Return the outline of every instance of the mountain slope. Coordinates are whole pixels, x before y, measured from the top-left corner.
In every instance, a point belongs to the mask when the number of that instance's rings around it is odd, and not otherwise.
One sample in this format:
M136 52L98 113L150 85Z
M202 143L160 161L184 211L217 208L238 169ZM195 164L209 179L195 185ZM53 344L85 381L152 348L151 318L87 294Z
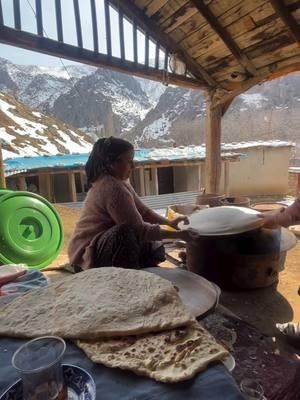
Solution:
M59 118L85 131L93 130L97 130L97 127L105 126L106 136L114 134L118 136L125 133L142 120L147 112L152 107L148 98L142 90L137 80L127 75L108 70L98 69L94 73L79 80L69 92L60 96L54 103L51 112Z
M0 93L0 138L3 150L3 158L22 156L28 156L54 154L60 153L64 154L68 154L72 152L83 152L90 151L93 142L91 138L82 132L77 130L58 120L31 109L19 102L13 97L6 94Z
M0 90L5 93L12 94L19 100L29 106L63 120L68 123L89 133L94 137L102 135L104 130L106 135L112 134L119 135L127 132L143 119L147 112L156 104L161 93L164 89L163 85L145 80L143 88L151 88L151 97L141 87L141 81L125 74L119 73L104 69L85 66L70 66L58 68L16 65L0 57Z
M233 102L222 120L222 142L230 142L260 139L288 139L294 141L298 140L298 129L300 121L300 73L289 75L283 78L260 85L237 97ZM161 96L155 108L150 111L144 120L135 127L128 135L130 139L135 141L136 145L154 146L159 147L167 143L174 143L178 145L195 144L201 144L204 140L205 101L201 91L187 90L179 88L169 87Z

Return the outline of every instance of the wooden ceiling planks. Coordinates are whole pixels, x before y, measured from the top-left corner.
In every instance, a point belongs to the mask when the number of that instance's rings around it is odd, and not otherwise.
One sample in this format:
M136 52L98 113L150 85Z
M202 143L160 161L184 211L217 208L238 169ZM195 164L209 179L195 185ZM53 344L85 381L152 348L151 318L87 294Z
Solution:
M262 66L261 61L256 62L256 57L265 57L267 61L268 57L273 62L275 62L279 55L283 56L285 47L293 44L293 38L289 34L286 26L282 21L278 21L275 25L270 21L269 24L263 25L254 30L241 35L237 39L237 41L248 56L259 69ZM214 76L214 72L211 68L218 69L218 62L224 69L224 63L226 63L226 57L230 57L230 55L226 54L225 49L222 54L222 50L221 46L218 48L214 47L213 49L215 54L218 54L218 58L212 56L213 52L206 53L197 59L208 71L208 72ZM300 9L298 9L296 13L298 18L300 18Z
M296 18L289 11L285 4L282 0L271 0L272 7L273 7L275 11L279 16L288 28L293 36L296 42L300 45L300 26Z

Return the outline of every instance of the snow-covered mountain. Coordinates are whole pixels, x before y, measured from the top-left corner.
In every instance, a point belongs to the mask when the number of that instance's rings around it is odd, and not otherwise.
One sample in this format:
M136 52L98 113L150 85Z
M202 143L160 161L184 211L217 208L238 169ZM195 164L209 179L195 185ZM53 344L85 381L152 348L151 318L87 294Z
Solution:
M54 102L51 113L61 119L87 132L91 130L97 131L97 127L104 128L106 136L113 135L121 135L125 134L142 120L151 108L151 104L148 99L137 80L128 75L117 73L113 71L101 69L97 69L94 73L82 78L75 84L71 90L61 96Z
M77 152L81 153L90 151L93 143L92 139L87 135L82 132L72 128L65 123L34 110L17 101L14 97L6 94L0 93L0 137L4 159L11 157L58 154L67 154Z
M0 58L0 91L13 94L18 100L33 108L66 122L95 138L101 136L115 135L130 139L138 146L161 147L174 143L178 145L199 144L204 143L204 128L205 104L202 92L173 87L166 87L160 83L138 78L108 70L86 66L75 65L59 68L15 65ZM286 77L255 87L235 99L222 121L222 142L242 141L258 139L285 139L297 141L300 110L300 74L292 74Z
M296 73L255 87L235 99L222 120L222 142L235 142L251 140L263 140L276 139L291 140L300 143L298 136L300 112L300 74ZM199 144L204 142L205 99L200 91L168 87L160 97L158 103L134 129L129 133L129 137L137 146L160 147L168 143L174 143L178 145Z
M154 107L165 88L162 84L134 78L128 75L100 68L73 65L59 68L55 67L50 67L15 65L4 59L0 59L0 91L12 94L19 100L31 107L61 119L90 134L94 137L103 135L104 130L106 135L120 135L125 134L141 121L150 109Z

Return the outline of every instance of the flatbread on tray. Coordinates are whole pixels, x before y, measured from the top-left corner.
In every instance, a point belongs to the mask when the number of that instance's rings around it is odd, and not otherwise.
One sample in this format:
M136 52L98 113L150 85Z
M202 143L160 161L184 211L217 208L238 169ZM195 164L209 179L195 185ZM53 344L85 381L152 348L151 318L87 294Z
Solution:
M55 335L72 339L91 339L103 337L137 335L149 332L155 332L174 328L191 324L194 320L181 301L176 290L170 282L154 274L140 270L134 270L111 267L92 269L75 275L62 282L55 282L46 287L33 290L0 309L0 335L19 337L34 337L46 335Z
M198 232L198 234L205 236L228 235L241 233L260 228L264 224L263 218L260 218L261 213L255 210L246 207L230 206L221 206L212 208L204 209L199 212L193 214L189 217L190 225L185 225L181 224L179 228L184 229L191 228Z
M210 362L215 361L224 360L229 353L220 345L215 340L205 329L196 322L188 327L174 329L158 333L149 333L144 335L138 336L108 338L92 341L84 341L80 340L75 342L86 354L93 362L103 364L109 367L131 370L137 374L147 376L161 382L178 382L192 378L197 373L205 369Z

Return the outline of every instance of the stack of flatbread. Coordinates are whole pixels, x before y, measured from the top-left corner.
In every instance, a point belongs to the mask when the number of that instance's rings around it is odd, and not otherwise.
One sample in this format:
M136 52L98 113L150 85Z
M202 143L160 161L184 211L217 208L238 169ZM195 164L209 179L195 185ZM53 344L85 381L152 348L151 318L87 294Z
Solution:
M163 382L176 382L190 378L203 369L212 361L225 359L228 353L205 329L201 327L185 308L172 284L168 281L150 272L107 267L109 268L92 269L75 275L62 282L56 282L46 287L34 290L20 297L0 310L0 334L18 337L34 337L46 335L55 335L74 340L93 362L101 363L109 367L117 367L130 370Z

